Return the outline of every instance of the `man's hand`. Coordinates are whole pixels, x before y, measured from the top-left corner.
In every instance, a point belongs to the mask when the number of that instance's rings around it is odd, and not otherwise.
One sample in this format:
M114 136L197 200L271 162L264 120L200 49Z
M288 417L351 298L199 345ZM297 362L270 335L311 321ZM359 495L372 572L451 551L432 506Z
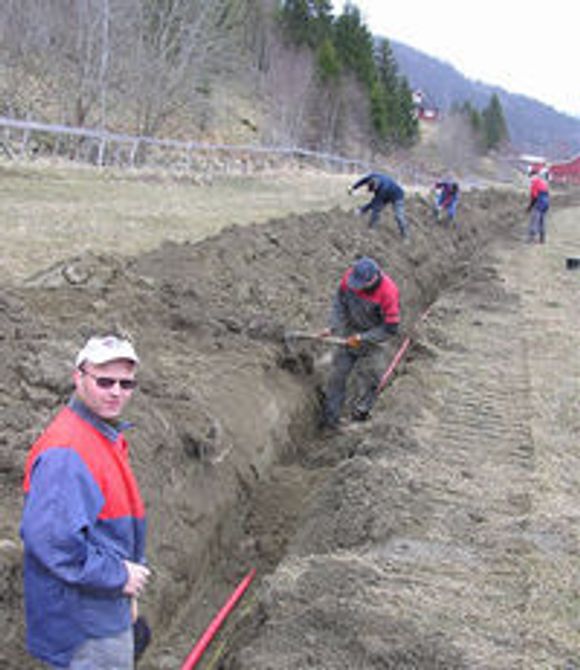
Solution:
M352 195L353 193L353 187L351 186L349 186L347 190L349 195Z
M350 348L357 349L361 346L362 342L362 338L360 334L355 334L348 337L347 336L346 342L346 346Z
M138 597L144 589L151 574L150 569L143 565L129 561L124 561L124 564L127 570L128 576L127 580L123 588L123 593L128 596L133 597Z

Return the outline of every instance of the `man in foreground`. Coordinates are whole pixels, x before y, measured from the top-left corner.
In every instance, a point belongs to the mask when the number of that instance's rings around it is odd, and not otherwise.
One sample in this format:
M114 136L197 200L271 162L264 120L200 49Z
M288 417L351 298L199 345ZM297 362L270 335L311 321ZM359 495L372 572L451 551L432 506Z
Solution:
M337 346L333 354L332 367L326 389L323 422L324 426L332 429L338 427L346 395L347 383L350 373L356 368L359 386L352 412L352 420L363 421L368 419L377 397L377 392L386 361L386 350L381 345L387 338L397 333L400 319L399 290L393 279L381 270L376 261L368 257L362 257L344 273L333 300L329 327L320 334L321 338L333 335L345 337L345 344Z
M28 648L30 653L55 668L103 670L131 670L134 666L133 632L132 625L137 616L136 600L146 585L150 570L144 565L146 526L144 505L128 459L128 447L122 431L127 425L120 421L120 415L133 394L139 360L131 343L112 335L91 338L77 355L73 378L75 392L66 406L62 408L33 446L26 461L24 483L25 498L21 528L24 545L24 582Z

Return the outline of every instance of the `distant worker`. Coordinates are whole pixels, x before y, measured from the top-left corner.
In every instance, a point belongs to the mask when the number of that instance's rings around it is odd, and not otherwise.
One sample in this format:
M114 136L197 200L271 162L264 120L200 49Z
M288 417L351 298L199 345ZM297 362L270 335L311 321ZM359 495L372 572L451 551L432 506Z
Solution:
M321 338L333 335L345 338L345 345L337 345L333 355L331 372L326 386L323 422L324 427L333 429L338 427L346 395L348 377L356 366L357 376L357 396L353 402L352 421L363 421L368 419L377 397L377 392L386 364L387 352L381 343L398 332L400 318L399 291L395 282L380 269L376 261L368 257L362 257L343 275L333 300L328 328L320 333Z
M405 240L409 239L409 234L408 227L405 216L404 199L404 191L399 184L387 175L373 172L368 174L357 181L348 189L350 194L362 186L367 185L368 191L373 193L373 198L365 205L358 209L358 212L361 216L371 210L369 226L372 229L376 227L380 213L387 204L392 204L396 221L401 235Z
M455 228L459 228L455 222L457 206L459 199L459 186L457 182L452 180L443 180L434 184L435 198L435 215L438 223L442 223L448 227L452 224L455 224Z
M530 169L530 198L527 210L529 214L529 221L527 237L527 242L530 243L538 242L542 244L545 243L546 235L546 215L550 205L549 190L546 171L541 172L534 168Z
M136 374L139 360L132 345L128 340L109 335L91 338L77 355L73 378L75 392L67 405L60 410L32 447L26 461L24 483L25 498L21 528L24 545L24 584L28 650L52 668L104 670L133 670L137 640L134 636L134 624L138 622L137 601L146 586L150 572L144 563L146 522L143 503L130 464L120 415L137 385Z

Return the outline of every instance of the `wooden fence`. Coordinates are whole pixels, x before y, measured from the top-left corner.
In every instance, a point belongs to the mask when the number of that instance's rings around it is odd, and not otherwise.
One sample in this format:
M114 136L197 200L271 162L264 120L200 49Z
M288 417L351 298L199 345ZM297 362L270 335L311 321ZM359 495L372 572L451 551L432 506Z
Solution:
M369 170L371 165L361 161L295 147L219 144L209 144L115 133L104 130L42 123L34 121L0 117L0 148L10 159L45 156L56 156L100 166L111 165L122 167L159 167L186 170L205 174L214 172L245 173L292 164L307 165L333 171L348 172Z

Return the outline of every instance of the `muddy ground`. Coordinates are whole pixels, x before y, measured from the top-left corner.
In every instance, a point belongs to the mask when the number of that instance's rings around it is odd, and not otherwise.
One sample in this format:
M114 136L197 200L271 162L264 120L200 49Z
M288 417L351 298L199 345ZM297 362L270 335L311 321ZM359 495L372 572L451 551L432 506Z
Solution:
M197 244L166 243L156 250L130 259L94 253L66 260L0 292L0 519L0 668L38 668L24 653L18 530L21 474L27 447L70 392L70 362L86 335L111 325L132 333L143 360L141 389L128 415L137 424L129 436L150 519L150 558L156 577L141 606L154 629L154 641L139 666L147 670L177 669L229 593L251 568L257 568L255 582L198 667L234 670L437 668L494 669L579 667L578 551L577 416L579 320L577 307L579 275L565 269L563 258L579 243L572 203L563 199L553 215L553 232L546 246L523 245L525 192L504 189L467 193L461 201L459 232L435 227L424 199L408 198L413 244L401 244L390 211L374 233L343 209L286 218L258 226L234 227ZM321 390L329 357L322 345L284 346L284 332L293 329L317 330L324 326L331 298L341 274L358 254L372 254L400 284L404 314L403 332L395 347L410 333L415 344L379 402L371 423L330 438L317 429Z

